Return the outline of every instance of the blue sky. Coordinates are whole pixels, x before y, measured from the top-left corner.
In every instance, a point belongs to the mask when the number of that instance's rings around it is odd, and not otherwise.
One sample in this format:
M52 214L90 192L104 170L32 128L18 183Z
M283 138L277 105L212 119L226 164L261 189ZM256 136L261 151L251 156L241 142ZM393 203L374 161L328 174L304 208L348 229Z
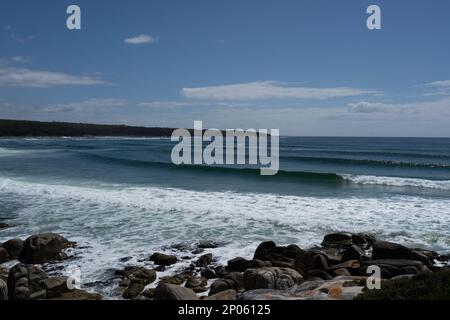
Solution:
M450 136L450 2L445 0L417 1L312 0L248 1L167 0L151 1L95 0L83 1L44 0L40 1L2 0L0 4L0 118L51 120L156 126L193 127L193 120L203 120L205 127L234 128L280 128L281 134L292 135L394 136ZM66 7L71 4L79 4L82 14L82 30L69 31L66 27ZM366 8L374 3L381 7L382 29L370 31L366 27Z

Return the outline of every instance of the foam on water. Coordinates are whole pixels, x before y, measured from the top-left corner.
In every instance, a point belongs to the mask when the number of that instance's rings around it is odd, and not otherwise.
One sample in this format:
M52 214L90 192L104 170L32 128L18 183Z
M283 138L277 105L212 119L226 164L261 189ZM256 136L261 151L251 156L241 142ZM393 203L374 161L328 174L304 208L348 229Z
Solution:
M51 231L60 233L72 240L79 241L81 257L74 262L82 267L83 281L87 282L99 280L106 271L124 265L118 260L125 256L134 256L127 264L139 263L138 258L147 256L156 250L170 250L167 245L198 240L217 240L226 243L222 247L209 250L222 262L237 256L251 257L256 245L263 240L272 239L281 244L295 243L303 247L319 244L325 233L337 231L371 232L382 238L447 251L450 247L450 200L400 196L385 198L363 198L357 197L341 198L305 197L271 194L220 192L201 192L169 188L110 185L91 187L56 185L0 178L0 203L20 203L20 207L15 211L16 217L11 222L18 227L3 230L0 241L15 237L25 237L38 232Z
M425 188L445 190L450 190L450 180L432 180L409 178L378 176L352 175L343 175L344 179L345 179L353 183L367 185L378 185L400 187L410 187Z

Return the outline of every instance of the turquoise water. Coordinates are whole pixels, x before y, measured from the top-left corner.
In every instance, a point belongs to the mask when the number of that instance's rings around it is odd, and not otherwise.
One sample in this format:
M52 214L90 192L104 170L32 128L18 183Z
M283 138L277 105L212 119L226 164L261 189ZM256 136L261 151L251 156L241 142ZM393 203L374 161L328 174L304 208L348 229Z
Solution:
M223 246L211 250L220 262L237 255L250 256L258 242L271 238L281 244L296 243L304 247L318 244L326 232L345 230L359 232L369 231L382 238L446 252L450 247L450 139L352 138L302 138L286 137L280 139L280 173L275 176L260 176L258 168L187 166L175 166L169 161L173 144L169 139L88 138L34 139L0 139L0 220L17 226L0 232L0 241L15 237L24 237L37 232L52 231L60 233L80 243L76 263L82 267L84 282L104 279L111 268L123 265L119 258L133 256L129 263L139 263L139 258L155 250L170 250L169 245L182 242L188 244L198 240L218 240Z

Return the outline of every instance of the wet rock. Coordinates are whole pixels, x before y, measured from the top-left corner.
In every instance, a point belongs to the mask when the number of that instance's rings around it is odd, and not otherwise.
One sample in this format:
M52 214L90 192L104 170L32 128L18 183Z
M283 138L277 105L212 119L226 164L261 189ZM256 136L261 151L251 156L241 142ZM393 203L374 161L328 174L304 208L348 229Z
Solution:
M155 267L154 270L158 272L164 272L166 269L166 267L162 265L159 265Z
M215 248L219 247L219 243L215 242L217 241L211 241L207 240L205 241L199 241L199 243L197 245L198 248L206 249L211 248Z
M23 246L23 249L20 255L19 260L25 263L36 264L40 264L57 260L59 260L63 257L61 254L63 249L73 246L74 245L65 238L60 235L52 233L44 233L40 234L34 235L26 239Z
M63 293L59 296L54 298L49 299L51 300L101 300L102 298L101 294L87 292L87 291L76 289L73 290L68 292Z
M428 266L432 266L432 262L426 255L422 253L408 248L402 245L390 242L384 241L376 241L373 246L372 255L372 260L387 259L402 259L417 260L423 263Z
M177 261L177 257L173 255L168 255L161 253L155 253L150 257L150 261L152 261L155 263L153 264L167 266L175 264Z
M211 284L210 289L209 295L213 295L216 293L230 289L232 289L236 291L239 291L244 288L244 277L243 273L239 272L232 272L228 274L222 279L220 279L215 281Z
M356 234L352 234L352 241L354 245L356 245L365 250L370 248L376 240L375 236L371 235L373 234L363 233L360 233Z
M186 273L181 273L170 276L167 276L160 278L159 284L163 283L179 285L183 284L192 274L191 272L184 272Z
M156 273L153 269L139 268L126 275L129 280L129 284L122 296L127 299L136 299L140 294L144 290L145 286L151 283L156 280Z
M206 291L205 285L206 287L207 283L207 279L202 277L190 276L187 280L185 284L185 287L189 288L195 291L196 292L202 292Z
M147 288L149 289L145 289L141 294L142 297L149 299L154 299L155 297L155 288Z
M270 261L273 259L273 256L276 249L276 244L272 241L265 241L258 245L257 249L255 251L253 259L255 260Z
M254 260L250 260L248 265L250 269L251 268L260 268L268 266L268 263L265 262L257 259L252 259ZM270 262L270 266L272 265Z
M359 260L359 261L363 260L365 256L365 252L362 248L357 245L351 245L351 246L345 249L342 256L342 261L353 260Z
M11 225L4 223L0 223L0 230L8 228L12 227L11 226Z
M207 279L213 279L218 278L218 276L214 270L208 267L201 271L201 276L206 278Z
M219 276L217 277L225 277L227 273L227 272L224 266L218 266L214 268L215 273Z
M51 277L46 279L45 282L47 293L46 295L47 299L55 298L56 297L60 296L64 293L71 291L74 288L69 288L67 285L69 278L66 276L57 276L55 277Z
M4 281L5 282L7 282L9 270L5 268L1 268L0 266L0 279Z
M2 244L2 246L7 252L9 256L9 259L13 260L14 259L18 259L23 249L23 246L24 242L20 239L11 239Z
M0 281L0 301L8 300L8 288L6 282L4 282L1 278Z
M183 287L176 285L163 283L158 285L155 290L154 294L155 300L198 300L198 297L193 290Z
M270 267L263 267L265 268L252 269L248 269L244 274L244 284L246 290L259 289L279 289L284 290L289 288L296 284L303 282L303 276L296 271L292 269L288 268Z
M8 291L10 300L19 300L42 299L46 299L46 284L47 274L41 269L36 266L23 264L19 263L12 267L8 276Z
M4 248L0 247L0 264L5 262L9 260L9 255L8 253Z
M232 289L227 289L229 290L222 291L210 296L207 297L203 300L236 300L237 294L237 292L236 291Z
M225 268L229 271L236 271L241 272L245 271L248 267L249 266L249 262L248 260L241 257L237 257L233 259L232 259L227 262L227 267Z
M209 254L205 254L199 257L197 261L193 264L198 267L206 267L210 264L212 263L212 259L213 257L211 253L207 253Z
M353 244L353 238L351 233L341 232L337 232L339 233L335 233L327 234L324 238L322 244L323 246L328 247L336 247L349 246Z

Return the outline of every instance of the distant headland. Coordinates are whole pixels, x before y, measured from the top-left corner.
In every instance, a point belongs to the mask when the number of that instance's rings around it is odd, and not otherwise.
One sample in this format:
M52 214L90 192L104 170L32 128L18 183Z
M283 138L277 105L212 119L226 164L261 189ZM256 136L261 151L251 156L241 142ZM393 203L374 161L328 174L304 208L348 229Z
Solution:
M80 123L58 122L48 122L17 120L10 120L0 119L0 137L57 137L68 136L72 137L97 136L149 137L170 137L175 128L144 127L121 125L112 125L94 124Z

